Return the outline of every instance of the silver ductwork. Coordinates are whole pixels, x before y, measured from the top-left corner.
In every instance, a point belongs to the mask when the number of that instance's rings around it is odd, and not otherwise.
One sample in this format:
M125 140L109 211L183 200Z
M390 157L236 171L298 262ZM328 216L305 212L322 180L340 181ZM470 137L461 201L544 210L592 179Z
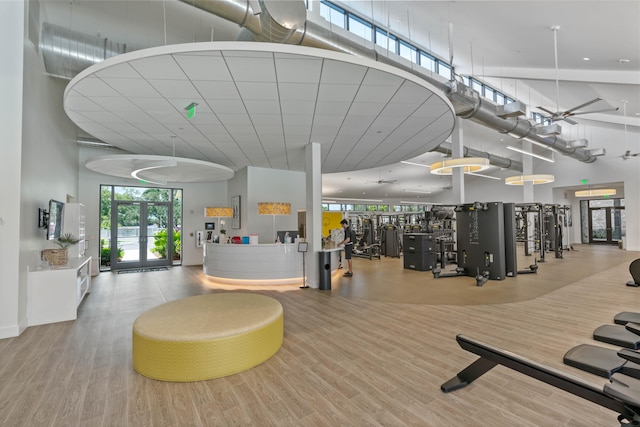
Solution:
M595 161L597 157L588 150L580 148L572 148L570 143L557 136L548 137L539 135L529 121L508 114L499 116L496 106L485 100L474 91L458 82L450 86L432 78L410 67L405 66L383 55L378 55L377 50L367 48L347 38L341 36L317 24L306 20L306 7L304 11L306 24L302 25L287 38L281 41L290 44L294 44L337 51L362 57L385 63L419 76L447 94L455 109L457 115L518 139L521 139L552 148L563 154L587 163ZM261 13L276 16L268 11L273 7L277 11L277 22L298 21L300 11L292 6L297 3L304 5L302 1L288 1L285 8L282 1L270 1L260 0ZM218 12L229 8L228 3L237 6L243 3L239 0L223 0L202 2L191 0L180 0L222 17L227 17ZM248 39L247 31L255 32L255 25L251 28L246 26L241 36L243 40L256 40L271 41L262 36L262 30ZM286 18L285 14L290 10L295 11L292 18ZM247 12L250 10L249 0L245 0ZM243 17L241 21L237 20L233 21L240 25L247 18ZM475 96L466 96L470 92L475 93ZM599 155L604 151L597 151ZM261 23L266 21L261 18Z
M244 28L238 37L238 41L253 41L264 42L283 43L287 41L295 31L304 26L306 19L306 8L303 2L295 2L278 0L270 1L266 5L264 0L259 0L260 15L259 15L261 32L257 33L248 28Z
M458 117L468 119L515 138L524 140L553 149L561 153L586 163L594 162L597 157L588 150L572 147L571 143L557 136L551 135L544 136L538 134L538 128L534 126L527 120L516 117L503 118L498 115L496 106L478 95L477 92L460 83L456 82L448 92L448 96L453 104Z
M453 104L456 114L504 134L550 148L575 159L588 163L595 161L598 155L604 155L604 149L590 150L582 148L584 144L578 146L557 136L540 135L528 120L519 118L512 112L499 111L499 107L480 97L477 92L459 82L443 83L419 71L392 59L347 38L339 35L306 19L306 7L302 0L245 0L179 0L187 4L206 11L239 25L242 29L239 40L261 41L294 44L336 51L367 58L387 64L418 76L444 92ZM45 23L42 30L41 45L46 69L49 74L70 79L89 66L108 58L126 52L126 45L74 32L64 28ZM477 152L477 157L495 157L487 153ZM523 170L520 163L517 170ZM512 164L517 163L504 159Z
M523 171L523 166L522 162L511 160L511 159L495 155L482 151L463 146L463 157L474 157L487 158L491 165L501 168L515 170L521 172ZM444 142L433 150L444 154L452 154L452 143Z
M117 43L107 39L88 35L70 30L44 21L42 28L40 47L43 57L45 68L48 74L65 79L71 79L87 67L111 57L126 53L126 44Z

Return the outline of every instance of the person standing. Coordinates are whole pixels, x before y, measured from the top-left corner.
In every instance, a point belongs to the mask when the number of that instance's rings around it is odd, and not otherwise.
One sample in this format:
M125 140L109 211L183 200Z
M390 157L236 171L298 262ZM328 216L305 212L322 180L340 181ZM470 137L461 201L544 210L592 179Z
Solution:
M341 221L341 225L344 231L344 240L338 245L343 245L345 250L345 259L347 262L348 271L343 274L344 277L350 277L353 275L352 268L352 259L353 237L352 232L349 226L348 220L344 219Z

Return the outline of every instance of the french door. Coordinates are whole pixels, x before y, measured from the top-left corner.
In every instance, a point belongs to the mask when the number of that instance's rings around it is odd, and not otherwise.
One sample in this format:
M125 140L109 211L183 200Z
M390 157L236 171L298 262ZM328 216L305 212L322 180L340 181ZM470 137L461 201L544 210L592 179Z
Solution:
M170 202L130 201L112 200L111 239L111 270L151 267L168 266L172 265L173 245L173 234L171 226L172 210Z
M617 244L622 237L622 225L625 219L624 212L624 208L620 207L589 207L589 243Z

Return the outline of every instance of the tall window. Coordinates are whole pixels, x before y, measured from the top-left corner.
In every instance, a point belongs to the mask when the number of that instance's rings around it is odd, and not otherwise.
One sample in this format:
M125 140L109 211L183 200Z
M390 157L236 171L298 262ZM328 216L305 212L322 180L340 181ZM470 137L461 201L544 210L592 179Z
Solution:
M340 8L333 4L325 1L320 1L320 15L332 24L338 26L342 28L346 28L346 13L344 9Z
M427 54L427 53L420 51L420 56L419 54L420 61L420 65L428 70L432 72L436 72L436 59L432 56Z
M373 26L369 23L358 17L352 14L348 14L348 30L353 33L369 41L373 41Z
M438 74L443 77L444 77L449 80L451 80L452 76L452 72L451 67L447 64L443 62L439 61L438 64Z
M399 54L406 59L407 59L414 63L417 63L417 48L411 45L404 41L400 40L399 47Z
M380 28L376 28L375 37L375 41L376 45L380 46L386 50L396 53L397 51L396 45L397 43L397 39L395 36Z

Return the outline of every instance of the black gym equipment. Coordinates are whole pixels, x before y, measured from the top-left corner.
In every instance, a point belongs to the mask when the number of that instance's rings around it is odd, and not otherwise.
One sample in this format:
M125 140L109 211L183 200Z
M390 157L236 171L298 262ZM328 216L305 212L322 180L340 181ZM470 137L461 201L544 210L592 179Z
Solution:
M481 275L479 270L478 268L478 272L475 277L477 286L483 286L489 279L490 273L487 271L483 271Z
M529 265L528 269L526 270L518 270L518 274L536 274L538 269L537 261L538 260L534 258L534 264Z
M447 273L442 273L441 269L437 268L433 269L432 271L434 278L454 277L461 276L466 276L467 274L465 269L461 267L456 267L455 271Z
M515 354L466 337L458 334L455 341L464 349L481 357L458 373L455 377L441 385L441 390L446 393L454 391L466 386L496 366L501 365L546 383L604 407L618 413L618 420L621 426L630 425L640 425L640 380L618 373L613 374L610 379L610 383L601 388L594 384L569 374L524 358ZM640 363L640 354L628 350L618 354L622 357L635 363Z
M437 245L434 233L411 233L403 235L403 246L404 268L422 271L432 270L437 267Z
M638 287L640 286L640 258L631 262L630 267L629 265L629 270L633 280L626 283L627 286Z

